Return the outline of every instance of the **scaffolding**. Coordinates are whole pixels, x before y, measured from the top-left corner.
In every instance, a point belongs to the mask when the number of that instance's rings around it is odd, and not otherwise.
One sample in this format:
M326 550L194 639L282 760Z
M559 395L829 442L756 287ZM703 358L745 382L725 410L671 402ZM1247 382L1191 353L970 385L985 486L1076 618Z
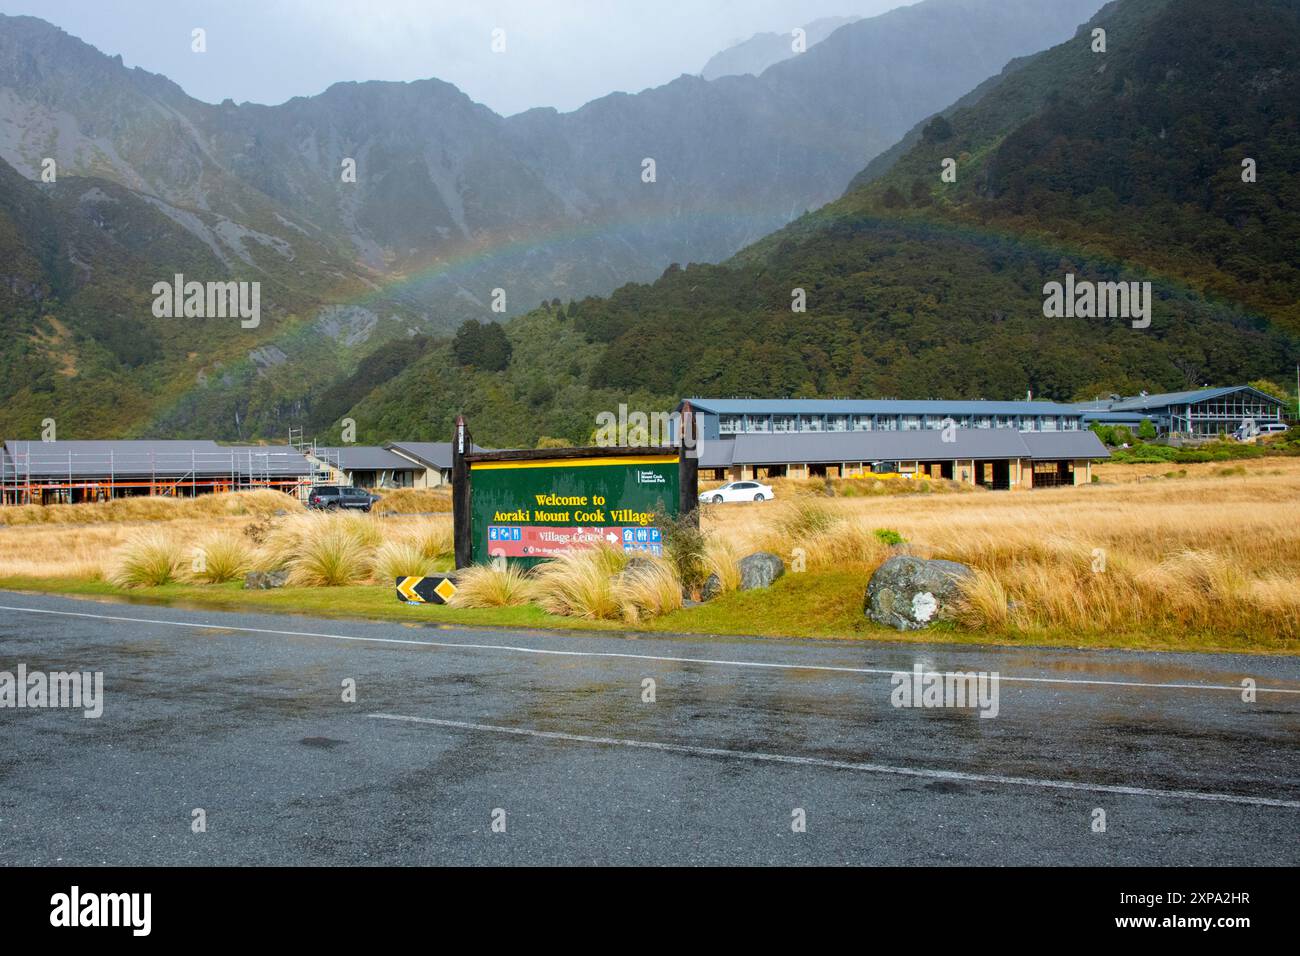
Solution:
M304 438L302 428L291 428L289 430L289 445L306 459L311 469L309 479L300 491L300 496L305 500L314 489L322 485L346 484L341 467L341 458L339 449L319 446L315 438L309 441Z
M95 502L130 496L193 497L202 494L268 488L303 497L313 475L298 451L282 446L215 448L210 451L172 451L150 448L80 452L56 447L58 443L8 442L0 459L0 504L11 505Z

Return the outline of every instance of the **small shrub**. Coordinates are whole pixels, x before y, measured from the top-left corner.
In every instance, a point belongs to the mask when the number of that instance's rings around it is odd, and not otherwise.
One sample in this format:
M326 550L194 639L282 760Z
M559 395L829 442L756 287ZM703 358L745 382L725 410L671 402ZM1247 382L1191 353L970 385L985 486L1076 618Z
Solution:
M896 546L904 544L905 540L901 534L891 529L884 528L880 528L873 531L874 536L881 542L889 546Z
M673 518L660 518L658 524L663 534L665 555L672 565L675 575L682 585L692 591L697 590L704 582L711 571L707 558L707 539L690 515L680 515Z
M242 532L253 544L260 547L265 544L268 536L275 526L276 522L271 515L265 515L246 525Z

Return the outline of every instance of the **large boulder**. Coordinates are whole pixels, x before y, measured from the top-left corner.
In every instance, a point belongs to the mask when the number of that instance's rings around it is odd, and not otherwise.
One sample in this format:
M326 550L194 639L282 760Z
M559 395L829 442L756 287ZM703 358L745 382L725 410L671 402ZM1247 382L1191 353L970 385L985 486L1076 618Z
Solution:
M742 558L738 564L740 575L739 591L768 587L786 571L783 560L778 556L769 552L757 552Z
M272 589L284 587L287 583L289 575L288 570L274 570L270 571L254 571L246 574L243 589Z
M961 583L974 572L964 564L941 560L927 560L900 554L889 559L877 569L867 586L863 611L872 621L901 630L920 630L937 620L949 618L961 595Z

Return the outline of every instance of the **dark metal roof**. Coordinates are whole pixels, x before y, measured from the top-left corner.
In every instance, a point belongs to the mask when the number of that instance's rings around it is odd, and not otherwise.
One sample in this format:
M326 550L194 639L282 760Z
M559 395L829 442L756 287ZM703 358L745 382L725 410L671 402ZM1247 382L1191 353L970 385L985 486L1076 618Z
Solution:
M755 413L760 414L837 414L1024 415L1038 416L1063 415L1076 416L1081 413L1077 406L1046 401L919 400L795 399L723 399L687 398L693 408L708 412L731 414Z
M452 442L394 442L386 445L385 448L415 461L429 468L448 470L452 467ZM482 452L491 450L473 444L470 449L474 452Z
M1029 432L1021 433L1021 437L1028 449L1031 457L1037 460L1050 460L1096 458L1109 458L1110 454L1103 443L1093 431L1089 430L1070 432Z
M1023 433L1009 429L954 429L949 434L953 441L945 441L943 430L742 434L733 439L732 464L827 463L881 461L938 461L962 459L1069 458L1108 457L1104 447L1092 432Z
M1246 385L1222 387L1124 397L1118 400L1105 400L1089 403L1080 403L1074 407L1084 411L1142 411L1163 409L1173 405L1186 405L1220 398L1240 392L1249 392L1254 396L1282 406L1287 404L1280 399Z
M418 470L424 467L381 446L353 446L323 447L317 446L315 458L325 463L336 466L345 471Z
M699 452L698 468L727 468L733 463L733 454L736 442L732 440L716 440L714 441L700 441Z
M246 476L292 477L309 475L311 470L304 456L289 446L219 446L214 441L168 440L76 440L52 442L5 440L5 477L31 478L183 477L192 473L196 476Z

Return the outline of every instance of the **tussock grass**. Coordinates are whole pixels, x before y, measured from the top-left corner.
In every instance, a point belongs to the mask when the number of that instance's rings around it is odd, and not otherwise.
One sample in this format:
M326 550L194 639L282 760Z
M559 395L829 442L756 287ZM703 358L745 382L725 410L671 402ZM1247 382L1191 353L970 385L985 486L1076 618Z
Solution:
M812 499L802 499L775 506L771 520L748 537L759 548L779 555L792 567L802 566L806 570L823 569L847 564L877 566L892 552L877 524L871 518L862 516L860 512Z
M277 490L258 489L245 491L203 495L192 498L169 498L141 496L115 499L107 502L64 505L29 505L0 507L0 527L38 524L92 524L171 521L213 517L274 514L279 511L303 512L303 505L295 498Z
M528 603L536 592L535 584L527 572L515 565L507 564L499 568L494 565L479 565L464 569L456 574L457 591L449 603L455 607L477 608L518 606Z
M296 586L319 587L338 586L362 582L372 573L374 554L382 539L376 524L368 516L342 513L308 515L297 521L289 532L279 536L274 532L268 538L268 546L282 547L292 531L292 552L274 554L290 572L290 583Z
M159 531L146 531L133 536L113 555L108 580L119 587L128 588L161 586L178 580L185 552L174 536Z
M636 623L651 619L678 609L682 606L682 585L671 563L662 559L644 558L638 561L629 563L614 578L612 595L619 608L622 619L629 623Z
M372 564L374 577L378 583L393 583L398 577L431 575L436 569L436 560L426 555L417 542L409 539L397 539L383 542L375 551Z
M977 571L959 618L967 627L984 632L1023 635L1076 634L1106 641L1125 635L1152 635L1173 643L1187 633L1243 638L1273 646L1300 639L1300 470L1300 462L1274 458L1241 474L1221 477L1214 468L1191 469L1175 481L1135 474L1123 483L972 495L898 496L877 499L807 498L770 507L710 508L704 517L711 533L740 543L741 549L769 549L791 563L796 548L803 549L808 571L814 575L852 568L865 579L893 552L874 532L888 527L903 535L908 553L969 563Z
M372 512L379 514L406 514L449 513L452 509L450 487L434 489L398 489L390 491L377 490L381 500L373 505Z
M964 562L977 570L958 620L976 633L1105 644L1205 642L1271 649L1294 648L1300 633L1300 459L1244 461L1245 475L1218 476L1215 467L1187 466L1185 478L1148 477L1134 466L1120 466L1130 478L1090 486L1001 493L812 497L704 509L704 562L728 587L741 555L769 549L792 565L796 546L803 549L808 574L790 576L783 587L797 587L808 602L842 602L824 610L838 621L860 620L861 593L872 571L894 551L875 535L880 528L898 531L909 553ZM286 496L271 492L272 500L289 513L258 522L269 525L261 548L246 545L257 568L294 566L300 582L373 579L391 588L390 566L381 568L376 554L383 542L414 542L425 558L450 552L450 522L445 517L418 519L298 513ZM138 553L138 535L163 530L151 521L102 521L77 526L55 523L0 527L0 577L97 579L116 569L129 541ZM606 620L624 620L629 599L615 590L627 556L580 555L540 566L535 573L542 608L557 613ZM187 572L194 549L219 532L242 535L253 515L219 515L166 519L177 565L169 565L164 546L160 565ZM328 573L305 573L309 544L327 528L335 528L343 556ZM638 615L654 613L654 601L633 601ZM142 568L131 580L157 579ZM169 515L184 502L162 502Z
M428 558L438 560L452 557L454 553L454 542L453 525L450 518L435 518L419 521L405 530L415 541L423 554Z
M826 531L837 522L837 515L824 504L813 499L797 499L792 501L776 504L774 516L767 524L776 534L791 540L800 539Z
M270 570L292 567L314 543L331 534L331 540L339 543L348 542L368 561L372 553L385 539L384 528L379 520L363 513L344 511L313 511L285 518L273 525L265 534L263 543L258 550L255 562L259 570Z
M704 563L708 573L718 577L722 592L737 590L740 583L739 561L746 553L737 541L714 534L709 534L705 540Z
M618 619L622 613L622 607L615 591L614 576L626 568L628 557L622 552L606 546L561 555L536 567L533 572L536 590L536 602L548 613L592 619Z
M253 567L253 549L247 537L223 530L210 535L201 541L192 553L188 578L197 582L215 584L240 579Z

